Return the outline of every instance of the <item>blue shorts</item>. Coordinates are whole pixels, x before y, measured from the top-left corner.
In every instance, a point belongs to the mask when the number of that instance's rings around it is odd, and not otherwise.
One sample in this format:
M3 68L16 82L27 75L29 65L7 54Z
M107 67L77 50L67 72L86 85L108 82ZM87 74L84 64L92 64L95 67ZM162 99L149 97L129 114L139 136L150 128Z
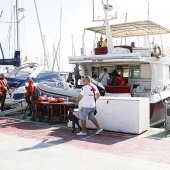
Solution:
M94 114L95 108L90 108L82 107L80 111L80 119L82 120L86 120L87 115L89 120L95 119L94 118Z

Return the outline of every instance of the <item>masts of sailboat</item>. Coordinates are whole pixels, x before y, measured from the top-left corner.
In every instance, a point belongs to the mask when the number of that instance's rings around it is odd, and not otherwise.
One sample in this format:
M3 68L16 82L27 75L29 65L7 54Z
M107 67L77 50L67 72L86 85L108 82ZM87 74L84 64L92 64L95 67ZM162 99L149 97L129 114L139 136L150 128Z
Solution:
M57 34L56 34L54 43L53 48L53 53L54 51L53 55L54 53L53 64L52 71L54 71L55 62L57 62L57 66L59 74L61 71L61 59L60 54L61 50L60 52L61 48L60 49L61 45L61 29L62 15L62 6L61 9L59 23L57 30ZM58 32L58 28L59 30L59 39L57 47L57 51L55 48L56 40ZM63 70L63 67L62 68Z
M17 34L17 51L21 50L20 49L19 44L19 26L18 13L18 0L16 0L16 20Z
M38 13L36 2L36 0L34 0L35 7L38 21L40 32L43 46L44 52L44 70L46 65L47 67L48 72L49 70L49 63L47 54L45 44L45 40L43 36L41 27Z

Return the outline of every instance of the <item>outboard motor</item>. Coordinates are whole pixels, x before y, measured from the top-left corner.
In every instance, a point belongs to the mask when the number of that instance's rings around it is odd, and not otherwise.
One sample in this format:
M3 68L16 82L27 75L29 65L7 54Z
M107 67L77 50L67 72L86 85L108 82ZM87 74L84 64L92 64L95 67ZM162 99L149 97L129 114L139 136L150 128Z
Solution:
M98 89L101 96L105 96L105 87L102 85L103 84L97 81L92 78L91 81L92 83L96 85Z

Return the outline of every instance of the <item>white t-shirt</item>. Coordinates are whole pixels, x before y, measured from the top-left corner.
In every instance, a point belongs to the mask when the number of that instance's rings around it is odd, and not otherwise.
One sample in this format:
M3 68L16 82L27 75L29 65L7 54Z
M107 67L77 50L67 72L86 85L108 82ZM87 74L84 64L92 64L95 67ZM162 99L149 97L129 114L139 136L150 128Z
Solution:
M102 84L104 85L102 86L107 86L107 80L111 79L110 78L108 73L102 72L99 76L99 80L100 79ZM104 76L103 77L103 75L104 75Z
M82 87L82 89L80 93L82 96L83 94L83 98L81 99L82 101L82 107L93 108L95 107L94 93L93 92L91 89L92 89L92 86L95 90L95 94L100 92L98 90L97 88L94 84L90 83L90 85L88 84Z

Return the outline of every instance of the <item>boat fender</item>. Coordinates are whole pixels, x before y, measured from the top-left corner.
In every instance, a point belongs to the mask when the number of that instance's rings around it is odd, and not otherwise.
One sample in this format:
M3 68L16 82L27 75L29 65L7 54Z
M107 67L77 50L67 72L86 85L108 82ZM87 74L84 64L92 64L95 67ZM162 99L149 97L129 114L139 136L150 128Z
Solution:
M56 98L51 98L47 100L49 101L47 102L52 103L58 103L59 100Z
M58 99L59 103L62 103L66 101L66 99L62 98L60 98Z
M47 102L49 100L47 98L43 97L39 97L38 100L42 102Z

